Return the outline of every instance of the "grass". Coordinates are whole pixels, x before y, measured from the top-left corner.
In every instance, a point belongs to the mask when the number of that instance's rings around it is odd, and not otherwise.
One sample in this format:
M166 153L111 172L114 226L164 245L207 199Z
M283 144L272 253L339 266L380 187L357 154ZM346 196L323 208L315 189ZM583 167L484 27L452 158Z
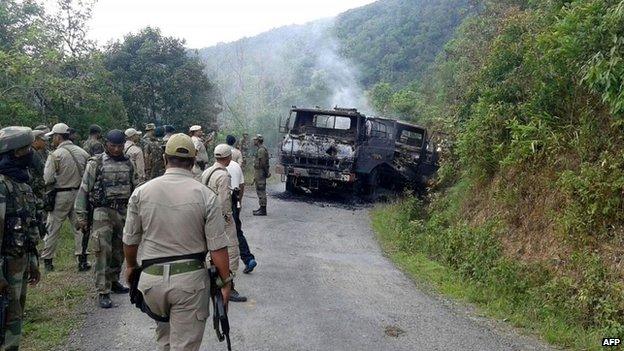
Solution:
M505 321L516 327L522 328L526 332L538 335L549 343L577 350L602 350L601 342L603 337L622 337L622 335L609 335L603 330L596 328L586 328L576 322L560 310L550 304L544 295L549 290L535 290L541 287L516 288L514 283L508 283L503 280L492 279L482 280L471 279L461 272L429 257L424 247L413 247L413 238L405 234L405 224L400 224L403 209L401 204L391 204L377 207L371 214L373 226L384 251L390 259L420 285L459 301L476 305L480 314ZM498 272L491 274L497 277L508 276L507 281L512 281L517 278L521 287L528 273L520 271L515 263L495 266ZM439 240L444 240L441 234Z
M61 236L55 260L54 258L55 271L50 273L44 273L43 261L39 263L42 274L42 278L38 286L28 288L21 350L53 350L66 343L68 337L71 331L80 326L84 318L81 309L89 293L92 283L92 271L84 273L78 273L73 252L73 236L70 232L68 221L62 229Z

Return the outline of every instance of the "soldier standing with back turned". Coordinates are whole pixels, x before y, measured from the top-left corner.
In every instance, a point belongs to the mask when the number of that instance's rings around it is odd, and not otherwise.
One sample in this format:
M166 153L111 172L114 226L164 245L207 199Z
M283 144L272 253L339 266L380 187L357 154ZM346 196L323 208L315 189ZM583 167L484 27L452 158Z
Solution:
M30 178L27 168L31 161L32 154L31 145L33 138L30 128L22 127L8 127L0 130L0 241L2 250L0 256L0 293L10 299L7 309L3 339L5 343L0 347L4 350L18 350L22 331L22 322L27 290L27 284L36 285L40 278L36 246L39 239L39 234L35 215L37 210L35 197L29 185Z
M101 140L102 129L98 124L94 124L89 127L89 138L83 143L82 148L86 151L92 156L96 155L104 152L104 146Z
M254 179L260 208L253 211L253 215L258 216L267 216L266 206L267 208L266 180L271 176L269 166L269 152L263 144L263 136L259 134L253 138L254 145L257 149L254 161Z
M122 239L127 203L129 198L137 184L137 179L132 162L123 153L125 138L124 132L117 130L110 130L106 138L105 153L97 155L89 160L75 203L75 209L78 220L78 226L84 229L88 226L88 201L93 209L93 223L91 233L90 248L95 258L95 284L99 297L98 301L101 308L112 308L110 293L127 293L128 289L119 283L119 277L123 261L123 248Z

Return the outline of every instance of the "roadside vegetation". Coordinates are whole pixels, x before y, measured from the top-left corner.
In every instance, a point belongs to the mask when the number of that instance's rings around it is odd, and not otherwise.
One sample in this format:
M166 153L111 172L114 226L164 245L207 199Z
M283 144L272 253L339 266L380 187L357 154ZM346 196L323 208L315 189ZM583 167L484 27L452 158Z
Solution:
M69 223L66 223L61 232L57 253L54 261L55 271L50 273L45 273L41 263L42 279L36 288L29 287L26 305L24 328L24 332L20 349L27 350L56 350L66 342L70 332L78 327L85 318L83 313L85 301L90 295L93 285L93 272L78 273L73 251L73 236L69 230Z
M624 128L624 1L595 0L553 1L484 1L478 15L467 18L428 71L428 79L420 79L405 87L388 82L377 84L371 93L379 109L449 133L438 181L427 199L409 198L399 204L374 212L375 225L394 258L410 272L434 282L441 290L477 303L491 314L538 332L549 342L576 349L599 349L602 337L624 337Z

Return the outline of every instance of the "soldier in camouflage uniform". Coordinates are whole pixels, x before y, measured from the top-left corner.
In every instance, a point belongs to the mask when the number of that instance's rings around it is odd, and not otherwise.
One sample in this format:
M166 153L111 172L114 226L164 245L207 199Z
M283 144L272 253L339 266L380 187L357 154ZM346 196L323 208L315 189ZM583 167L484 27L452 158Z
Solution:
M90 154L90 157L104 152L104 146L101 139L102 128L98 125L94 124L89 127L89 138L83 143L82 148Z
M164 174L165 170L164 155L164 145L162 139L164 136L164 127L157 127L154 131L153 135L148 139L146 140L146 144L144 148L145 171L147 180L151 180Z
M95 284L99 297L98 303L103 309L112 307L110 293L127 293L128 289L119 283L119 277L123 261L123 248L122 237L128 200L137 184L138 180L132 163L123 153L125 138L124 132L117 130L111 130L107 135L107 140L104 153L91 158L88 162L75 203L75 209L78 219L78 225L82 228L88 227L87 216L88 201L93 208L93 223L91 231L90 250L95 255Z
M32 144L33 154L33 160L31 168L31 187L37 199L37 221L40 235L43 238L47 232L46 227L46 213L44 209L43 198L45 194L46 190L44 178L44 169L48 154L46 147L49 139L45 134L45 132L40 130L35 130L32 132L34 139Z
M18 350L22 331L22 322L27 290L27 284L36 285L40 278L36 246L39 238L39 234L35 216L36 212L36 198L28 184L30 177L27 168L31 162L32 154L31 145L33 138L30 128L22 127L8 127L0 130L0 238L1 242L0 271L0 292L9 298L5 328L3 350Z
M267 205L266 184L266 180L271 176L269 166L269 152L263 144L263 136L259 134L253 138L254 144L257 148L257 150L254 161L254 180L259 201L259 209L253 211L253 215L258 216L266 216L267 214L266 209Z

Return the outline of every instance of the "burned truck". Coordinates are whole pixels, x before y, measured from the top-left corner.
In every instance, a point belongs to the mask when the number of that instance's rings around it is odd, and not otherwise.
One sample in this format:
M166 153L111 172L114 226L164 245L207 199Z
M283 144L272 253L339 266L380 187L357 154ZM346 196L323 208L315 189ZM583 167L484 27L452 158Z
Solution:
M286 133L278 149L279 159L276 171L286 183L286 190L292 192L303 190L308 192L333 190L344 191L352 191L360 195L374 195L380 187L398 190L408 187L420 191L424 190L439 168L437 150L428 136L427 130L422 127L386 118L368 117L354 109L336 108L332 110L297 108L293 108L288 116L281 121L280 132Z

